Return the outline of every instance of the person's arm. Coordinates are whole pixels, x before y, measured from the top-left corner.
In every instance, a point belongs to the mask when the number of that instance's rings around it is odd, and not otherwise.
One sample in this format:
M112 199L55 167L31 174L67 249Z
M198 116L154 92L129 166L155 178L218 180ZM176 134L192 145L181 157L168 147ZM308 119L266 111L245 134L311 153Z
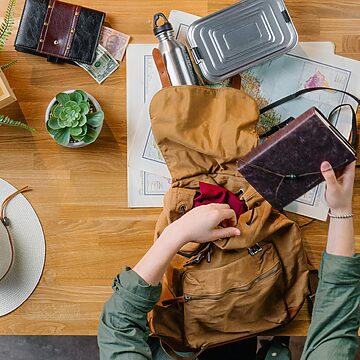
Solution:
M358 346L360 286L360 255L355 253L355 243L352 217L347 218L330 218L329 230L326 251L323 255L319 275L319 281L311 323L301 360L329 359L344 360L354 359ZM329 163L325 162L320 168L326 181L326 200L330 208L330 213L336 216L352 215L352 199L355 170L355 161L346 168L341 176L337 179Z
M225 204L211 204L195 208L173 223L168 226L144 256L132 270L128 268L116 277L113 285L114 293L110 299L104 306L99 323L98 340L101 360L128 359L152 359L151 351L147 343L148 336L147 321L147 314L154 306L159 299L161 291L161 286L159 282L171 260L178 250L188 242L193 241L200 243L241 234L238 228L233 227L236 223L235 212ZM224 229L216 227L225 221L230 225Z

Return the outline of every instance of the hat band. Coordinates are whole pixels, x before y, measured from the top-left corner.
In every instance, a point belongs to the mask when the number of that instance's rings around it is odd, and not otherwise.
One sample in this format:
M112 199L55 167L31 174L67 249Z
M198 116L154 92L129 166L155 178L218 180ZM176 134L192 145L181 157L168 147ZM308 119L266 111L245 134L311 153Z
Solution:
M0 274L0 281L5 278L5 277L9 272L13 264L14 260L14 247L10 232L9 233L8 227L10 223L9 219L5 216L5 212L7 204L16 196L19 194L29 190L28 186L25 187L15 192L6 198L3 202L0 209L0 226L3 226L7 235L7 240L10 246L10 254L11 258L9 264L5 265L5 272L2 274ZM0 262L6 261L6 259L1 259L0 257Z

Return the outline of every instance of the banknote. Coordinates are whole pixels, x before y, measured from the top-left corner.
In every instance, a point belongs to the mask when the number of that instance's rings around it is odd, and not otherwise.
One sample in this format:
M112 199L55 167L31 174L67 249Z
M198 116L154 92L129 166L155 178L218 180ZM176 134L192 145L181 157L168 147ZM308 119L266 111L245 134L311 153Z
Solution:
M107 49L112 56L119 61L122 61L128 44L130 39L130 36L105 26L103 26L102 29L99 41L100 44Z
M88 72L96 81L100 84L116 70L120 66L116 60L104 47L99 44L96 50L96 56L95 60L92 65L85 64L77 62L75 63Z

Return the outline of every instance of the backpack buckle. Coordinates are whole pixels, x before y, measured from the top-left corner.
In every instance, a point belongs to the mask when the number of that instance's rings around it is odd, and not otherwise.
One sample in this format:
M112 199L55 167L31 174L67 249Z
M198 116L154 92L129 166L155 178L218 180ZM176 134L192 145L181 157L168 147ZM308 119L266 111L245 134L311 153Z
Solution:
M256 243L255 245L249 248L248 247L248 252L250 256L254 256L255 255L263 250L259 243Z

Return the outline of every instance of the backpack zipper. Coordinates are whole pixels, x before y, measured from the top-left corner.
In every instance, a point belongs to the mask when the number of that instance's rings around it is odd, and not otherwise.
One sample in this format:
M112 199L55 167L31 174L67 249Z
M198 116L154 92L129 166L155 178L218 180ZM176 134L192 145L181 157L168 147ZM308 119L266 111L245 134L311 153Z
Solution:
M236 288L231 288L219 294L213 295L215 294L200 295L184 294L182 298L183 298L181 302L187 302L191 300L199 300L208 299L215 300L220 299L226 295L231 292L245 292L251 289L255 284L264 279L276 273L280 268L280 263L277 263L273 268L269 270L265 273L259 276L250 282L248 285ZM181 297L176 298L180 300Z

